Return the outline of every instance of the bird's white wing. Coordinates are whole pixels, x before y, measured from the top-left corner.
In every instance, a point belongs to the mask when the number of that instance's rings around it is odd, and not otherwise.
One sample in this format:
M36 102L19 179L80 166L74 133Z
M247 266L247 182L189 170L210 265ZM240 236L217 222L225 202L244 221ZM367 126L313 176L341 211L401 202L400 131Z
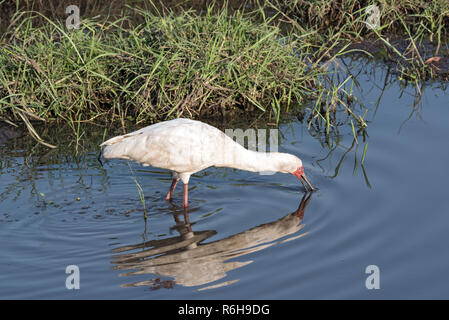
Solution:
M162 122L155 125L149 126L129 134L112 138L103 143L105 147L102 155L106 158L117 158L133 160L143 164L175 171L180 173L184 172L193 173L213 165L216 161L217 153L221 153L222 146L227 137L222 131L201 122L187 119L177 119L169 121Z

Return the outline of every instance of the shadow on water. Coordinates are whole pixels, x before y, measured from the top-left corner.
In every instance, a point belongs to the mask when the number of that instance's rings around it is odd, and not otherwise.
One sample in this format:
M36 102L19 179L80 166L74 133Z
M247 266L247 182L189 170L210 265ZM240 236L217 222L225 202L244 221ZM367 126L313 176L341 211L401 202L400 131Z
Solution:
M214 242L201 243L217 233L213 230L193 231L193 226L189 220L189 214L187 210L173 213L175 224L172 228L179 232L179 236L158 240L153 240L134 245L125 246L114 249L117 254L113 256L114 269L121 270L135 269L138 271L132 271L120 274L120 276L129 276L147 274L169 277L175 279L161 281L159 278L121 285L123 287L150 286L151 289L158 289L162 287L171 288L175 283L184 286L202 286L223 279L230 271L252 263L252 261L228 261L242 256L265 249L274 245L300 238L308 233L297 234L305 225L301 223L307 206L311 200L312 194L304 194L298 208L293 212L275 221L257 226L248 230ZM227 281L198 289L201 290L215 288L228 285L236 282L239 280L227 280ZM133 253L125 253L134 250L140 250ZM184 221L179 217L183 215Z
M19 138L19 137L23 136L23 131L19 129L12 126L4 126L0 125L0 145L1 145L5 144L8 140L13 139Z

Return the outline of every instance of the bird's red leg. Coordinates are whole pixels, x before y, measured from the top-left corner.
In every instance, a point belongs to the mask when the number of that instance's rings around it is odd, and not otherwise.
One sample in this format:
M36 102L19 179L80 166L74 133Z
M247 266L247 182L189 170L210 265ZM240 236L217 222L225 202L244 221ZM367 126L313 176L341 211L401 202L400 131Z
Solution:
M177 183L179 180L178 178L174 178L172 181L172 183L168 193L167 192L166 199L167 201L171 200L171 197L177 184Z
M192 232L191 224L189 218L189 214L187 209L185 206L184 215L185 225L186 225L188 232Z
M188 184L184 184L183 195L183 207L186 208L188 207Z

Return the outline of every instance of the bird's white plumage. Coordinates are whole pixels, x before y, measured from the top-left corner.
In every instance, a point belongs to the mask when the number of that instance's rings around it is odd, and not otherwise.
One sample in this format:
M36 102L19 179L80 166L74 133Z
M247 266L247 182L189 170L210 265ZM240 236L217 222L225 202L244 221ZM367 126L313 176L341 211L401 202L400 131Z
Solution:
M223 139L222 132L215 128L201 122L187 119L175 119L146 127L126 135L115 137L103 143L105 147L102 155L106 158L117 158L133 160L138 162L146 166L152 166L171 170L179 174L183 174L183 182L188 183L188 177L191 174L213 165L214 161L209 152L205 152L218 142Z
M147 166L157 167L171 170L183 176L190 175L211 166L224 167L231 167L244 170L257 172L266 171L278 171L290 173L302 165L301 160L295 156L284 153L264 153L251 151L246 149L224 133L218 129L203 122L180 118L155 124L125 135L115 137L104 142L103 157L108 158L118 158L132 160Z
M292 173L303 165L298 157L290 154L274 152L266 153L251 151L246 149L217 128L199 121L180 118L155 124L125 135L114 137L101 144L104 148L103 153L104 158L116 158L132 160L140 163L145 166L150 166L172 170L175 178L180 178L184 184L188 184L191 174L212 166L221 167L229 167L256 172L266 171Z

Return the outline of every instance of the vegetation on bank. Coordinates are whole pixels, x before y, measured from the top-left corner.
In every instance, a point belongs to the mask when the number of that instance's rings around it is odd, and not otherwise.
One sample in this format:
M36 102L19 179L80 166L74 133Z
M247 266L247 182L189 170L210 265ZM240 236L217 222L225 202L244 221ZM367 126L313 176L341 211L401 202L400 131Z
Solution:
M309 1L298 0L269 0L273 8L306 28L314 26L316 31L324 35L329 33L343 31L346 36L357 40L362 36L376 33L366 28L366 13L370 11L369 7L374 4L379 11L379 30L384 34L400 34L406 36L410 33L421 39L428 36L431 41L441 42L442 38L447 38L449 30L449 2L445 0L435 0L431 1L423 0L316 0Z
M181 10L158 10L156 5L151 11L128 7L119 16L105 18L81 16L82 22L79 29L67 30L63 20L52 19L37 11L18 11L11 19L11 23L0 39L0 119L12 124L24 123L35 138L44 143L35 129L34 122L50 123L62 120L70 125L76 137L80 138L79 124L83 122L106 123L150 123L177 117L208 118L263 114L276 123L284 113L306 103L312 103L313 108L309 120L322 122L327 129L335 125L335 112L341 112L347 115L346 121L358 129L365 128L364 113L353 106L351 75L341 76L337 58L345 53L357 51L369 55L368 48L352 46L367 39L380 45L390 57L394 57L398 76L415 82L436 76L434 65L427 60L438 55L442 48L447 30L449 11L447 1L438 0L428 4L418 1L377 1L381 19L378 28L367 28L368 14L366 7L374 1L343 0L339 1L292 1L272 0L256 6L252 0L250 9L227 10L227 6L210 5L205 11ZM408 43L403 47L397 46L389 35L392 31L402 34ZM424 41L434 43L436 50L427 57L421 49Z
M231 14L225 8L216 14L211 6L206 13L200 15L187 10L181 15L170 14L160 15L139 11L144 18L144 23L130 29L124 27L127 17L103 23L93 20L84 19L80 29L69 31L60 23L47 19L47 23L34 27L33 20L41 16L37 12L30 16L20 12L15 19L16 23L3 37L0 52L0 92L1 116L11 122L23 120L39 140L38 134L32 129L30 120L52 121L62 119L73 124L74 130L78 121L96 121L133 119L137 122L148 122L180 116L197 118L250 113L256 111L267 112L277 121L282 111L307 100L319 98L329 89L321 83L325 77L320 67L311 67L306 58L310 50L304 39L286 39L279 27L272 25L268 18L261 21L250 15L237 11Z
M376 55L388 63L394 65L399 78L414 83L431 79L449 80L448 38L449 34L449 1L445 0L426 1L422 0L328 0L314 1L292 0L271 0L270 5L291 26L290 30L297 30L292 33L299 36L306 31L314 32L317 36L317 42L329 47L335 46L340 47L344 44L349 44L348 49L361 49ZM374 23L374 28L366 26Z

